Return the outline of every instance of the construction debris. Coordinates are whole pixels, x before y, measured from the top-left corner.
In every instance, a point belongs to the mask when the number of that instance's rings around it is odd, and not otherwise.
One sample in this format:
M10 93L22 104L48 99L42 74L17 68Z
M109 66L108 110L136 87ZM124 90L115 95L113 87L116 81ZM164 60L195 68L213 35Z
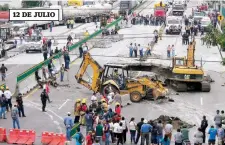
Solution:
M175 129L182 128L184 126L188 127L186 128L191 128L195 126L196 125L193 125L181 120L180 118L176 117L172 117L164 115L159 116L157 119L156 119L152 121L157 122L160 120L162 121L163 125L165 125L168 121L172 121L173 128Z

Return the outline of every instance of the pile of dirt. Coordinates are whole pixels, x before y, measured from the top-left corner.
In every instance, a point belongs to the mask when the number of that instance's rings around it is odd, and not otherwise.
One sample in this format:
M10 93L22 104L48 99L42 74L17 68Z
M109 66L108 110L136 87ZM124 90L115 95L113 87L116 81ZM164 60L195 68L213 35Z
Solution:
M195 125L187 123L187 122L181 120L180 118L176 117L169 116L163 115L160 116L156 119L152 121L157 122L160 120L161 120L164 125L169 121L172 121L173 128L175 129L182 128L182 126L186 126L187 128L191 128L195 126Z

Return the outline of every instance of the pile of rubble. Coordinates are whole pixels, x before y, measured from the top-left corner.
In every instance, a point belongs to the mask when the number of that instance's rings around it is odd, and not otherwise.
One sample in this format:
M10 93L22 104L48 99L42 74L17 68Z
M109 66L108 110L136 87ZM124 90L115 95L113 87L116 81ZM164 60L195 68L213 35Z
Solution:
M195 126L196 125L193 125L181 120L180 118L176 117L172 117L164 115L159 116L157 119L156 119L152 121L157 122L160 120L161 120L164 125L169 121L172 121L173 128L175 129L182 128L182 126L186 126L187 128L191 128Z

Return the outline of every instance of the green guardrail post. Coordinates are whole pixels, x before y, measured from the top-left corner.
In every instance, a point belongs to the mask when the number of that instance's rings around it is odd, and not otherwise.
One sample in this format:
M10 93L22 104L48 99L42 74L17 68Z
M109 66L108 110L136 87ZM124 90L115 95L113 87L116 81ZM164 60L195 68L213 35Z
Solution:
M80 124L78 123L76 124L75 124L71 130L70 135L72 138L77 132L77 128L80 128Z

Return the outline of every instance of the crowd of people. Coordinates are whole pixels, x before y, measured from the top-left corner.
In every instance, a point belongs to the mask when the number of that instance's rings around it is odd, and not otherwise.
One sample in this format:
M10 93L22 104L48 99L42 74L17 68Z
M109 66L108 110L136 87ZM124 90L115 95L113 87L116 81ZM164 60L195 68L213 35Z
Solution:
M161 26L164 22L165 24L165 19L162 17L157 17L153 15L154 14L144 16L142 15L133 13L132 17L131 22L133 25L139 25L137 24L142 25L142 24L146 25L159 26L157 25Z

